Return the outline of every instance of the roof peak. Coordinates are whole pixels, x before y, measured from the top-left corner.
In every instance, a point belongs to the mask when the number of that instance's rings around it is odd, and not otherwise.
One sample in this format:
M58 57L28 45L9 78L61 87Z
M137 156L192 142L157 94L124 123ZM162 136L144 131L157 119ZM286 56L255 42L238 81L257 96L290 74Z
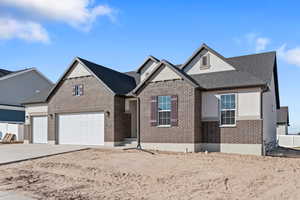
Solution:
M88 62L97 66L100 67L113 71L117 73L121 73L119 74L127 75L123 73L113 69L109 67L104 67L106 66L101 65L89 60L81 58L82 57L75 57L78 59L85 62Z

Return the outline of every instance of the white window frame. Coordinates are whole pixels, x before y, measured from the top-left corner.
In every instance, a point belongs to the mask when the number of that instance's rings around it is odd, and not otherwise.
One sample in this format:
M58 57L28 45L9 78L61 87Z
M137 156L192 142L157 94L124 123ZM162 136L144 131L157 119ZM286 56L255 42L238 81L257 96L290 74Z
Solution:
M237 115L237 93L222 93L224 94L219 94L219 126L222 127L236 127ZM221 100L222 98L220 97L225 96L227 95L234 95L235 97L235 108L233 109L223 109L221 108L222 104ZM222 114L221 116L222 111L235 111L235 115L234 124L224 124L220 123L222 122Z
M173 98L169 95L159 95L161 96L157 96L157 127L171 127L171 114L172 106L172 102L171 98ZM166 97L164 96L170 97L170 109L168 110L159 110L159 97ZM160 117L159 113L161 112L170 112L170 124L160 124Z
M82 96L80 89L81 90L80 86L82 86L80 85L82 84L78 84L74 86L75 88L74 87L75 92L74 90L74 96Z

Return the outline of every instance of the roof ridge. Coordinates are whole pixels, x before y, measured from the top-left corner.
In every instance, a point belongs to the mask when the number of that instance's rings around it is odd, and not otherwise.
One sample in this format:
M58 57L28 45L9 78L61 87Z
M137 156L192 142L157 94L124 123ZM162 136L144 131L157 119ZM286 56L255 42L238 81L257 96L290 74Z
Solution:
M32 67L33 68L28 68L21 70L16 71L12 71L12 72L1 77L0 76L0 80L2 80L13 77L19 74L19 73L23 73L28 72L34 70L36 70L36 68Z
M256 53L243 55L239 56L227 57L225 59L239 58L242 57L252 56L259 55L268 54L275 53L276 55L276 51L266 51L268 52Z
M106 69L120 74L131 78L133 77L127 75L127 74L124 73L126 72L120 72L111 68L107 67L104 66L88 60L84 59L80 57L76 57L79 59L83 61L85 61L98 66L99 67L105 68Z

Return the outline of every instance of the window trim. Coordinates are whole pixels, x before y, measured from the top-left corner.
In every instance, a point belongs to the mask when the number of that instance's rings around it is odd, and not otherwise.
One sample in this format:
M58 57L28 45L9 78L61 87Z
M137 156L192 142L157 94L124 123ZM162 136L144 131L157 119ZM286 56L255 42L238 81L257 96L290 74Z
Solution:
M237 95L238 97L237 93L221 93L223 94L219 94L219 99L220 97L219 104L219 112L218 110L219 116L219 127L229 128L232 127L236 127L237 123L236 124L237 120L237 108L238 110L237 106L238 108ZM223 124L222 126L221 121L221 116L222 118L221 113L222 112L221 105L221 96L223 96L224 95L234 95L235 97L235 109L226 109L229 110L233 110L235 111L235 115L234 115L235 117L234 124Z
M81 91L81 88L83 90L83 84L77 84L75 85L74 86L74 96L83 96L83 91Z
M209 54L206 54L202 56L201 59L200 69L205 70L205 69L209 69L210 67L210 58ZM206 65L203 64L203 58L206 57Z
M158 95L157 98L157 127L162 128L166 128L171 127L171 121L172 105L172 96L170 95ZM167 97L165 96L170 97L170 109L168 110L159 110L159 97ZM160 118L159 113L162 112L170 112L170 123L168 124L160 124Z

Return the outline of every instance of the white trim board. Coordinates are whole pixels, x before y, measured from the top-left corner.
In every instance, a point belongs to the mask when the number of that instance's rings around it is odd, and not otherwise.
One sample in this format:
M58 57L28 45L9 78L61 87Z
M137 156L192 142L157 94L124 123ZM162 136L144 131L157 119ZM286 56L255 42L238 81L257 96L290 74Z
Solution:
M4 105L0 105L0 109L9 110L24 111L25 111L25 107L13 106Z

